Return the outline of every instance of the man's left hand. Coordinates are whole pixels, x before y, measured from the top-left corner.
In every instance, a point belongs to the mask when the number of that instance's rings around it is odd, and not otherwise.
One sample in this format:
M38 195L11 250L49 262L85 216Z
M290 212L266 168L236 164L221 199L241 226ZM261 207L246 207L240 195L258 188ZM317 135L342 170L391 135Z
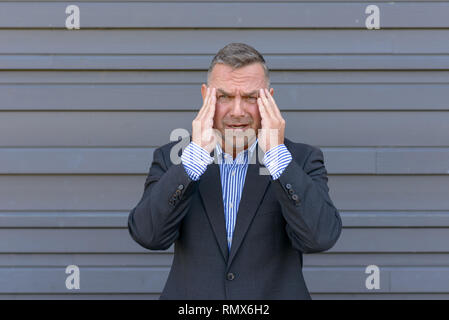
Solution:
M265 152L276 146L284 143L285 121L282 116L278 107L276 104L274 99L267 89L262 89L262 87L259 91L259 96L257 100L258 105L260 114L262 119L261 122L262 129L259 132L258 139L258 143L261 148L263 152Z

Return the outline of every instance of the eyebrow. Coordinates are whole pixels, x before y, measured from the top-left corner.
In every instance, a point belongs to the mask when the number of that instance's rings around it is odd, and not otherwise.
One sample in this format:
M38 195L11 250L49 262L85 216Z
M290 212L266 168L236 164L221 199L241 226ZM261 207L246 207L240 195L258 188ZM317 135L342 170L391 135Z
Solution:
M243 96L250 96L258 93L260 91L258 90L254 90L248 93L243 93ZM218 88L217 91L226 95L231 96L233 95L230 93L228 93L224 90L220 88Z

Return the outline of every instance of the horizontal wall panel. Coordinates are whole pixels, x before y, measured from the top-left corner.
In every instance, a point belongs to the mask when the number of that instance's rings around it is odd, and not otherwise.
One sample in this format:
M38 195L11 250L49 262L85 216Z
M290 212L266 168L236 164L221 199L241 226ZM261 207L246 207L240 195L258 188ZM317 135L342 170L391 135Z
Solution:
M7 174L147 174L152 161L155 148L0 148L0 174ZM445 174L449 173L449 148L444 148L322 148L326 169L329 174ZM426 166L421 165L426 162Z
M11 225L14 220L11 215L0 232L0 253L6 254L29 253L64 253L67 260L67 254L96 253L120 253L124 254L154 252L160 255L161 251L150 251L137 244L131 237L127 229L125 214L123 226L115 228L85 227L46 227L40 226L33 228L20 226L20 220L15 221L15 226ZM369 217L365 226L356 227L352 226L346 226L348 219L348 214L342 214L343 230L341 235L335 246L328 252L336 255L328 257L326 261L331 265L340 264L345 260L348 265L355 264L376 263L388 264L386 257L364 256L348 258L339 254L398 253L440 253L440 258L434 262L441 265L447 262L449 231L448 225L434 226L425 225L406 227L406 223L399 227L391 226L382 227L370 225ZM68 262L78 261L88 263L88 258L81 259L79 255L73 255ZM24 257L14 257L9 263L20 265ZM164 257L156 256L155 263L165 265L166 261ZM94 264L113 260L103 260L100 256L92 259ZM443 219L430 214L428 220L436 222ZM407 260L398 256L391 261L396 260L396 265ZM415 257L415 266L423 262L422 258ZM42 265L42 261L35 257L35 265ZM171 254L174 249L172 245L166 252ZM129 265L133 265L133 258L127 260ZM1 265L8 264L5 260L0 260ZM139 260L135 265L141 265L143 261ZM34 239L31 241L24 241L24 239Z
M335 270L329 270L329 268L315 269L309 269L309 272L304 271L305 280L311 292L334 292L338 293L349 292L371 292L376 293L385 292L408 293L418 292L427 293L448 293L449 291L447 284L449 280L449 269L432 267L424 268L411 268L403 267L401 268L380 268L380 288L375 290L368 290L365 286L365 281L368 275L364 273L364 269L354 268L335 268Z
M443 149L437 150L429 148L422 150L392 150L392 149L377 153L378 165L381 169L381 173L404 173L408 174L416 172L426 173L434 173L437 171L444 173L449 174L449 153L447 149ZM430 157L434 157L435 161L432 160L428 161Z
M320 267L343 266L362 266L365 268L370 265L376 265L380 267L399 266L406 266L410 267L419 266L423 267L430 266L449 267L449 253L431 253L417 252L403 253L399 252L381 253L354 253L350 252L346 253L330 252L328 251L324 253L314 254L303 254L303 260L304 266L311 267L316 266Z
M136 205L142 196L146 175L34 175L3 175L0 180L0 210L20 210L24 211L37 210L130 210ZM337 175L329 177L329 185L331 197L338 208L343 211L348 210L388 210L449 211L449 175L440 176L436 175L410 176L389 175L385 176L356 175L342 176Z
M366 174L370 173L385 174L445 174L449 173L449 148L397 148L380 148L322 148L324 155L325 163L328 173L333 174Z
M1 294L16 293L24 294L37 293L75 293L106 293L110 292L133 293L156 293L161 292L168 276L169 268L97 268L80 266L80 290L68 290L65 286L66 277L65 268L0 268L0 290ZM406 267L394 268L380 268L380 288L376 290L368 290L365 286L367 275L364 268L350 267L342 267L340 268L304 268L304 275L306 283L311 293L411 293L415 292L430 293L448 293L449 289L446 284L449 280L449 269L431 267L427 268L410 268Z
M26 212L14 211L0 211L0 219L1 221L0 228L127 228L127 223L129 211L93 211L89 212L83 211L68 211L64 210L59 212L31 211Z
M228 43L235 42L244 42L254 47L263 54L289 55L294 54L442 54L449 53L449 29L433 30L313 30L273 30L269 29L257 30L162 30L81 30L77 31L69 30L4 30L0 31L0 53L5 54L107 54L158 54L162 55L205 54L215 55L218 50Z
M110 292L131 293L157 293L161 292L168 276L169 269L153 267L139 268L134 267L120 268L111 267L107 268L102 268L84 267L80 266L80 290L70 290L66 288L65 281L68 276L65 272L65 268L32 267L14 268L0 267L0 293L7 293L70 293L74 294L79 293L106 293Z
M35 211L22 212L18 211L0 211L1 224L0 228L89 228L93 229L106 228L127 228L129 211L121 211L113 212L97 211L93 212L83 211L78 212L70 211L53 212ZM434 211L424 212L409 211L399 212L364 212L340 211L340 215L345 228L364 228L395 227L399 228L420 227L425 228L434 227L438 228L449 227L449 212L438 212Z
M172 248L164 251L146 251L142 253L0 253L0 266L20 267L33 266L43 267L48 266L53 266L65 267L72 264L82 266L104 267L111 266L121 267L138 266L146 266L167 267L171 266L173 259L173 252ZM430 253L422 252L416 253L412 252L408 253L393 252L387 253L356 253L327 252L316 254L303 254L304 267L359 266L366 267L370 265L375 265L384 267L393 266L438 266L445 267L449 266L449 253Z
M56 85L75 85L113 84L134 85L185 85L191 88L199 94L201 84L206 82L208 64L204 70L112 70L91 71L87 70L80 71L66 70L62 72L58 71L31 70L27 71L0 71L0 84L11 85ZM296 84L357 84L361 85L398 84L449 84L449 71L389 71L375 70L371 71L349 70L322 71L298 70L270 70L270 83L276 91L277 86L286 85L292 86ZM288 60L291 56L285 56L284 60Z
M449 173L449 148L382 148L321 148L324 154L325 163L328 173L333 174L367 174L371 173L384 174L445 174Z
M67 147L101 147L154 147L168 143L173 130L179 128L191 132L191 123L198 112L55 112L0 112L0 147L54 147L58 146ZM376 146L406 146L449 147L449 112L440 111L428 112L359 112L355 111L347 112L296 112L282 111L286 122L286 137L297 142L303 142L313 145L328 147L339 146L363 147ZM408 130L398 130L399 126ZM20 134L16 133L20 127Z
M97 211L93 212L83 211L78 212L72 211L51 212L39 211L30 211L26 212L16 211L0 211L1 224L0 228L88 228L92 229L107 228L127 228L129 211L121 211L113 212ZM428 228L432 227L439 228L449 227L449 212L438 212L434 211L424 212L409 211L397 212L365 212L339 211L345 228L376 228L383 227L387 228L391 227L402 228L417 227Z
M6 266L15 267L25 267L29 266L46 267L66 267L72 265L99 267L106 267L110 266L121 267L137 267L142 266L165 267L171 266L173 259L173 250L159 251L147 251L141 253L119 253L115 252L109 253L24 253L0 253L0 267Z
M373 228L384 227L400 227L404 228L411 227L436 227L438 228L449 227L449 212L428 211L428 212L409 211L397 212L374 212L376 211L346 212L344 211L339 213L341 213L343 224L346 228L369 227Z
M79 7L81 15L81 28L205 28L210 27L227 28L365 28L365 19L369 15L365 14L366 3L250 3L159 3L123 2L101 3L79 3ZM381 13L381 28L448 28L449 5L445 3L377 3ZM65 28L65 9L71 2L50 2L45 3L0 3L0 28ZM265 15L268 19L259 19ZM197 18L201 13L201 19Z
M353 293L372 292L393 292L389 289L390 283L391 269L380 268L380 275L379 280L380 284L380 288L375 290L368 290L365 285L366 279L368 276L365 272L365 268L357 267L313 267L309 268L303 267L304 278L308 288L311 293L328 293L333 292L340 293L355 292Z
M407 292L411 293L416 292L440 292L445 293L449 291L448 285L449 281L449 268L430 267L426 268L407 268L395 274L390 279L392 292L398 289L403 292Z
M130 54L84 54L80 55L66 54L24 54L14 55L1 54L0 59L0 70L139 70L207 70L214 54L169 55L165 54L154 55ZM263 54L270 70L395 70L449 70L449 56L445 54L429 54L421 55L392 53L379 55L371 54L299 54L279 55Z
M330 252L357 252L361 253L376 252L429 252L444 253L448 252L449 228L356 228L346 228L335 245Z
M99 253L141 253L149 251L142 247L133 240L129 234L127 228L113 229L80 229L57 229L53 228L17 229L9 228L7 229L2 229L0 236L1 241L0 246L0 253Z
M329 175L330 174L359 174L363 173L368 174L374 174L378 170L377 163L376 153L381 151L377 148L321 148L324 158L324 164Z
M78 175L61 176L41 175L30 176L25 175L9 176L2 176L0 180L0 210L109 210L113 211L118 210L131 210L139 201L142 196L144 186L145 176L121 175L112 176L104 175L88 175L84 176Z
M394 176L390 175L386 176L379 175L369 176L358 175L342 176L337 175L329 178L329 185L331 197L337 207L343 210L416 210L422 211L433 210L441 210L446 211L449 207L449 199L448 195L449 185L449 175L441 176L434 175L422 176L402 176L398 175Z
M155 85L133 84L96 84L76 85L72 84L36 85L0 85L0 94L3 98L0 104L0 110L197 110L203 103L200 91L201 83L195 85L185 84ZM449 90L449 84L375 84L371 83L365 84L314 84L288 84L274 85L274 97L278 106L284 110L443 110L449 110L446 94Z
M70 174L89 174L93 173L98 174L148 174L153 157L154 148L0 148L0 173L19 174L59 174L63 173Z

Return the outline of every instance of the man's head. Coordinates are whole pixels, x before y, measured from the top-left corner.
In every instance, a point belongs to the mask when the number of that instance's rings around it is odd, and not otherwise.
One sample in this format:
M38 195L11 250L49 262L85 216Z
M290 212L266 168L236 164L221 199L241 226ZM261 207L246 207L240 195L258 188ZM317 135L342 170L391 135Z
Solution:
M208 72L208 86L216 88L217 98L216 102L213 128L218 130L223 138L227 138L226 141L219 142L234 146L247 148L249 142L253 141L261 125L261 118L258 107L257 100L260 88L269 88L269 72L262 55L256 50L250 46L240 43L231 43L221 49L213 59ZM207 86L203 84L202 89L203 98L205 97ZM241 129L235 127L243 125L247 126ZM273 94L273 89L270 89L270 93Z

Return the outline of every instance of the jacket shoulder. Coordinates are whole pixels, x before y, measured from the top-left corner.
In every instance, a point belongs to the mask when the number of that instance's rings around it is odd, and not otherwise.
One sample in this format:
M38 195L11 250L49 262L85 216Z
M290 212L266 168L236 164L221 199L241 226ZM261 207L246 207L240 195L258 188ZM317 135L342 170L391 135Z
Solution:
M293 158L297 160L297 161L302 159L305 160L310 155L312 151L317 151L321 152L321 149L317 146L299 142L295 142L289 139L285 138L284 139L284 143L285 145L292 155Z
M176 163L180 162L180 158L182 153L182 149L188 145L190 143L190 139L186 138L188 139L183 139L167 143L159 147L154 150L153 156L153 158L156 153L160 153L164 159L165 165L168 167Z
M177 144L182 142L182 140L178 140L180 141L173 141L160 146L154 150L157 150L161 151L165 154L164 155L167 153L170 153L171 149Z

